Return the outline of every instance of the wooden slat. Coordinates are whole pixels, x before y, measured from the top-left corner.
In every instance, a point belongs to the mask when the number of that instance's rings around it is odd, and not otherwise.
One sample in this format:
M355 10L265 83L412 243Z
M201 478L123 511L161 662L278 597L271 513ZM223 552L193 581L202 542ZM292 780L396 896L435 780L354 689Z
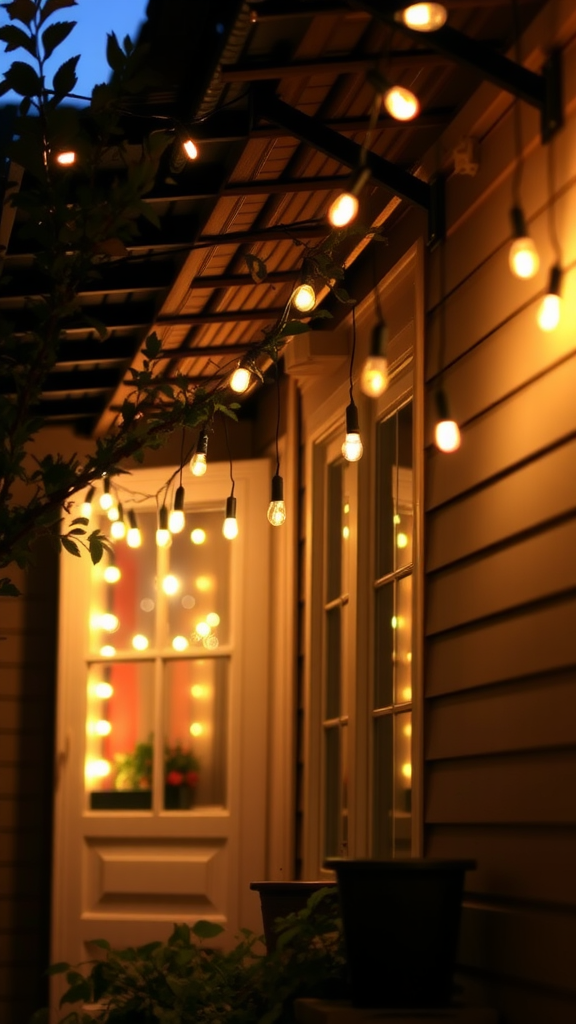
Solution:
M12 730L17 731L21 729L28 733L38 731L43 731L50 727L50 719L51 710L48 702L42 699L36 700L27 698L23 700L7 699L0 698L0 729L5 730ZM2 760L2 753L0 749L0 764Z
M461 759L427 763L427 791L425 805L425 821L429 823L475 823L576 824L576 750L566 750L530 754L498 755L493 757Z
M479 418L463 429L461 449L449 455L431 449L427 452L425 493L427 508L431 509L508 470L553 446L570 439L576 434L576 355Z
M571 672L551 677L542 677L522 682L516 682L441 698L429 702L427 709L425 758L438 759L527 750L535 750L572 745L576 746L576 696L575 673Z
M508 978L496 977L491 973L486 977L476 971L469 973L458 971L456 978L463 1005L485 1005L499 1007L500 1021L509 1024L565 1024L576 1020L576 997L564 992Z
M26 666L25 678L19 665L7 665L2 658L2 643L0 639L0 693L7 698L17 698L24 693L29 697L47 696L50 701L54 688L54 668L50 660L34 667Z
M576 587L576 518L517 543L506 549L474 560L459 567L441 571L429 579L427 597L426 634L430 635L478 619L506 611L518 606L545 599Z
M574 952L576 948L576 916L551 910L533 911L512 909L508 907L473 907L463 906L458 959L459 964L543 986L560 989L567 993L576 993L576 972L574 968Z
M500 681L576 666L576 596L539 609L522 611L499 621L475 626L454 633L433 638L427 643L427 670L425 678L425 696L432 696L459 691Z
M576 439L544 455L508 476L451 505L444 506L430 515L427 520L426 570L434 570L493 545L512 538L516 534L538 527L549 520L576 510Z
M466 891L471 894L478 893L518 900L538 901L576 907L576 828L530 827L521 828L505 825L498 826L475 825L445 826L431 826L427 832L426 855L435 858L474 858L477 862L477 869L466 874Z

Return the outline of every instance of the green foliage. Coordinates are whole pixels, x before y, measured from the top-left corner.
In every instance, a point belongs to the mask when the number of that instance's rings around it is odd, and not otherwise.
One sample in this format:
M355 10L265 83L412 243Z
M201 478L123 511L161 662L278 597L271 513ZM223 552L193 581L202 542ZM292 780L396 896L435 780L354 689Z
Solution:
M88 1013L80 1006L61 1018L61 1024L184 1024L192 1021L196 1024L290 1024L294 998L306 996L341 997L345 992L345 966L342 936L334 887L320 890L311 897L305 909L278 921L278 940L276 951L264 954L261 938L244 929L236 946L229 951L207 947L204 943L218 938L223 928L213 922L199 920L191 928L185 924L176 925L166 943L154 942L135 948L113 950L105 939L92 943L103 952L103 957L76 968L66 963L53 964L49 973L65 975L68 987L61 999L61 1008L81 1003L99 1003L99 1008ZM30 1024L42 1024L41 1010Z

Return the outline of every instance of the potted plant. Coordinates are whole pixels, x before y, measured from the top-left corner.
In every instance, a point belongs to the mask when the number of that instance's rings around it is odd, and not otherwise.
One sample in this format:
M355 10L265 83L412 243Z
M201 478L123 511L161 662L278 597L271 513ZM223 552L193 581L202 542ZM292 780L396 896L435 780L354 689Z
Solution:
M324 865L336 871L353 1005L358 1007L423 1008L447 1007L452 1003L454 970L465 872L477 866L473 860L433 860L429 859L373 860L329 858Z
M250 889L259 893L266 945L269 952L273 951L276 947L277 935L277 927L282 928L286 917L304 909L307 905L310 897L315 893L323 889L332 894L336 895L336 886L326 887L326 881L255 881L250 884Z
M91 809L96 810L119 809L151 809L152 802L153 740L150 736L147 741L141 741L129 752L115 755L114 762L115 771L114 780L114 789L91 793ZM200 763L192 751L178 743L174 745L166 745L164 753L164 809L188 809L192 806L199 779Z

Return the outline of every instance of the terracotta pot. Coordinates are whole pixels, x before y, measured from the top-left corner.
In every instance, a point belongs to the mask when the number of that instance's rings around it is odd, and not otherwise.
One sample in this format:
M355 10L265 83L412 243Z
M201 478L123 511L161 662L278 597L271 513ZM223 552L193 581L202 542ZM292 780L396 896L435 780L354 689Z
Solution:
M473 860L439 861L420 859L377 861L330 858L324 865L336 871L353 1005L359 1007L435 1008L450 1006L451 1000L465 871L476 866Z

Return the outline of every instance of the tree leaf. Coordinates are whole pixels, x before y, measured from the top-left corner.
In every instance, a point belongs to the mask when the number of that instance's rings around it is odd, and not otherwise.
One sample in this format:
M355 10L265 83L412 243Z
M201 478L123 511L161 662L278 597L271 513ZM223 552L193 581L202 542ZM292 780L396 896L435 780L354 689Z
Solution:
M25 96L38 96L42 90L41 81L35 70L27 63L20 61L14 61L8 70L5 75L5 80L14 91L20 95Z
M44 59L48 59L54 51L68 36L75 26L76 22L63 22L54 23L46 28L42 35L42 42L44 50Z
M108 940L104 939L93 939L95 940L90 940L90 944L102 949L106 950L110 950L111 946Z
M46 973L50 976L66 972L70 969L70 964L66 962L58 962L53 964L47 969Z
M47 0L43 7L39 23L41 26L53 13L70 7L77 6L77 0Z
M67 1003L75 1003L81 1001L89 1001L91 996L91 988L88 982L84 980L82 982L72 986L62 997L59 1002L60 1007Z
M13 25L7 25L0 28L0 39L6 43L5 51L10 52L19 48L24 48L33 58L35 55L34 40L23 30Z
M204 920L200 920L195 923L191 929L192 933L199 938L205 939L212 938L222 933L224 929L217 923Z
M76 543L65 536L62 536L60 539L62 545L67 552L75 556L80 557L80 551Z
M58 102L69 94L74 88L77 82L76 68L80 55L72 57L59 67L53 78L53 89L55 96L55 101Z
M113 71L120 71L123 67L125 63L125 56L119 44L115 32L107 33L106 59L109 66Z
M35 17L36 10L36 6L33 0L14 0L4 6L11 20L18 20L29 26Z
M7 577L2 577L0 580L0 597L15 597L20 596L21 593L14 583Z

